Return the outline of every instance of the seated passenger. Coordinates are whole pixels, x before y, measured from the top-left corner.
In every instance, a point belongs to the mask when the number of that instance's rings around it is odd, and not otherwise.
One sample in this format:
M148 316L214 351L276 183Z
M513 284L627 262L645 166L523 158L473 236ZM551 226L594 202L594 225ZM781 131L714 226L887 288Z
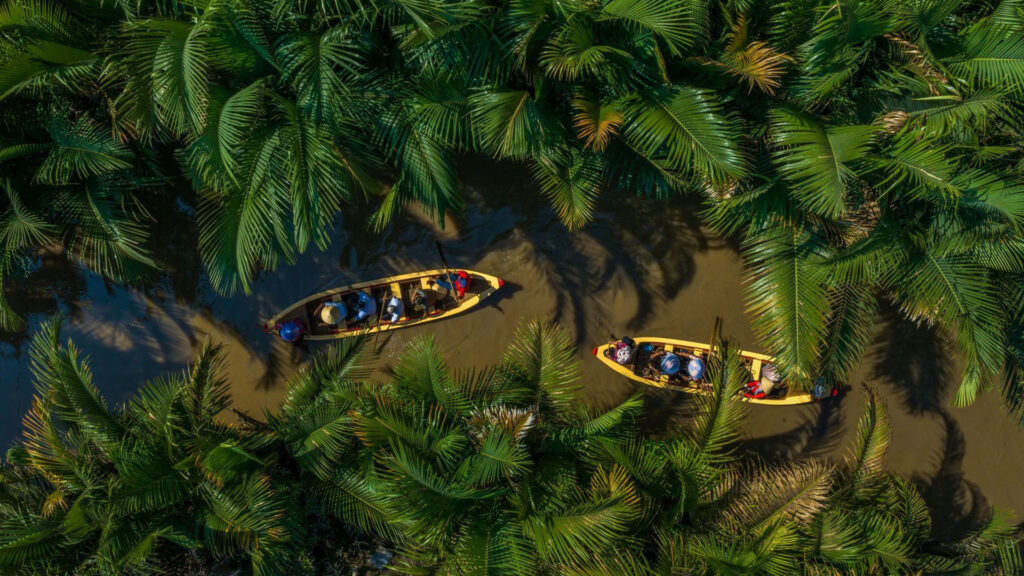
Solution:
M343 302L327 301L320 305L318 314L322 322L330 326L335 326L341 324L348 314L347 307Z
M400 318L404 316L404 304L402 300L396 296L392 295L390 299L387 301L384 314L384 320L392 323L397 322Z
M429 302L427 294L421 287L417 287L412 294L412 310L419 314L426 313L428 303Z
M608 350L608 356L618 364L626 366L631 365L633 359L635 348L635 343L630 337L625 337L614 343Z
M290 343L297 344L302 341L305 331L305 327L301 321L297 320L291 320L276 327L281 338Z
M364 291L360 290L354 296L356 314L352 321L355 322L361 322L369 318L375 318L377 310L377 304L374 298Z
M689 357L686 370L686 374L690 380L697 381L703 380L705 372L705 364L703 359L697 356L692 355L688 355Z
M827 380L823 377L819 377L814 380L814 384L811 391L812 397L816 400L821 400L830 396L837 396L839 392L838 386L829 384Z
M662 375L667 376L671 378L679 373L681 369L681 362L679 357L675 354L671 352L663 352L658 354L660 355L660 359L658 363L659 370Z
M762 367L760 380L748 383L743 391L744 395L751 398L763 398L773 393L782 379L780 374L775 366L771 364L766 364Z
M459 270L454 276L455 290L459 299L463 298L470 285L471 279L467 272L463 270ZM447 274L436 279L436 283L440 286L448 290L452 290L452 285Z

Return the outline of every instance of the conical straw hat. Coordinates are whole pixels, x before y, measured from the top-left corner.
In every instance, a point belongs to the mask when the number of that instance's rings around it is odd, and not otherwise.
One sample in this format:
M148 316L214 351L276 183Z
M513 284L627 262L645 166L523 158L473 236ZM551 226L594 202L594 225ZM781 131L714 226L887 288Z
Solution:
M331 305L325 305L321 311L321 317L322 321L328 324L336 324L340 322L342 318L342 313L337 306Z

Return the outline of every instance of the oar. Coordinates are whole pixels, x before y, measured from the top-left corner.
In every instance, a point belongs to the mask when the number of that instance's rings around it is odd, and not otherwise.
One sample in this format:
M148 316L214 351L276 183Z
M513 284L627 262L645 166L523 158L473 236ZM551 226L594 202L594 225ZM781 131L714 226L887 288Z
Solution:
M376 351L379 335L382 330L382 319L384 311L387 305L387 301L389 296L389 292L385 292L382 297L374 339L373 348ZM372 299L372 289L371 287L370 296Z
M718 340L720 336L721 330L722 321L721 317L716 316L712 331L711 338L709 345L709 356L714 355Z
M449 283L452 288L453 294L457 302L461 305L461 299L458 295L458 291L447 262L440 241L435 241L436 246L446 274Z

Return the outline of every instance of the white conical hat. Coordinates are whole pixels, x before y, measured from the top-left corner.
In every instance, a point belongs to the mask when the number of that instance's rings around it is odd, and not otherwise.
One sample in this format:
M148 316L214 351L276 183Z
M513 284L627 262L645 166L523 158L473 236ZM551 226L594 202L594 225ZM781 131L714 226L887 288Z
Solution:
M320 313L322 321L328 324L338 324L342 319L343 313L336 305L324 305Z

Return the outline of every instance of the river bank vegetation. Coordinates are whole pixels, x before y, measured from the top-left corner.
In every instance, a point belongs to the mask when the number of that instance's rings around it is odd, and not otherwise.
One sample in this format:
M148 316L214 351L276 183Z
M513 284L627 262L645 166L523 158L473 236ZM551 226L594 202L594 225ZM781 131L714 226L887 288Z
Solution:
M3 0L0 4L0 279L0 328L19 330L24 321L2 296L14 280L32 273L36 248L60 244L71 258L118 282L142 282L158 273L149 225L165 216L153 199L173 197L197 229L198 244L175 249L200 252L211 284L221 292L250 291L255 277L313 246L326 247L336 215L350 206L371 206L375 214L365 227L380 232L411 202L439 219L464 209L456 169L468 154L485 155L527 169L568 228L585 227L598 195L640 194L657 203L678 193L703 197L705 225L740 241L748 266L748 309L761 341L791 381L807 385L818 377L843 383L869 340L879 303L891 303L907 317L951 334L965 366L955 401L961 405L1001 383L1009 408L1024 417L1024 196L1020 185L1024 23L1019 1L629 0L152 0Z
M768 465L736 456L745 405L730 398L744 383L739 356L727 341L709 362L712 394L697 396L692 418L655 436L643 431L644 405L640 394L603 410L582 404L578 384L580 373L571 338L560 328L535 322L522 325L498 366L459 372L450 370L430 337L414 340L399 356L385 382L369 380L370 341L351 339L316 356L291 384L284 406L261 422L245 418L231 426L224 422L231 405L217 347L205 346L189 371L146 383L124 406L112 407L102 400L79 350L61 338L58 321L48 322L32 341L32 358L37 395L25 422L24 440L10 449L0 475L0 574L347 574L367 559L350 551L384 546L396 552L390 567L404 574L499 575L816 574L1016 574L1023 567L1016 528L997 515L960 542L930 540L929 510L913 484L883 469L889 431L885 406L871 392L848 458L841 465L809 460Z

